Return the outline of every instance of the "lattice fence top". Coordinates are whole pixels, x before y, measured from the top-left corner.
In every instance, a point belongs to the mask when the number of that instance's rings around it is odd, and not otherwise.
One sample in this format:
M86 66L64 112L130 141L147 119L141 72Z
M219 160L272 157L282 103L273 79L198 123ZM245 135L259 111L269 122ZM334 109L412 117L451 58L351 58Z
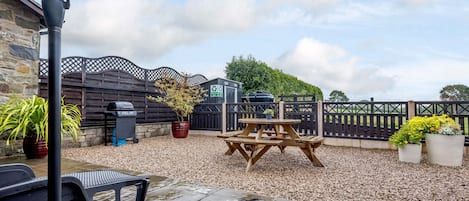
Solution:
M169 67L162 67L151 70L142 68L130 61L124 58L116 56L109 56L97 58L89 58L72 56L74 57L67 57L62 59L61 64L62 65L61 72L62 74L73 73L78 73L82 72L87 73L99 73L111 70L118 70L126 72L134 76L135 78L146 81L154 81L166 77L170 77L180 81L184 80L185 76L178 72L174 69ZM40 77L48 77L48 59L41 59L39 65L40 66L39 73ZM199 84L208 80L206 77L200 74L189 76L188 80L191 85Z
M407 113L407 102L324 102L324 113L336 113L357 114L394 114L403 115Z

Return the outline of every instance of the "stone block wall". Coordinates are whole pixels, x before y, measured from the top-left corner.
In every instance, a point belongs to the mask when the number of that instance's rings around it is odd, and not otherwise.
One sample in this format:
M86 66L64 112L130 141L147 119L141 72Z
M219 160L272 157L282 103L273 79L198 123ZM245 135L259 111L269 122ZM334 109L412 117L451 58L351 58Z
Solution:
M62 148L81 147L86 147L100 145L104 144L104 127L87 127L81 129L82 134L78 138L78 142L73 141L72 137L64 137L62 141ZM171 135L171 123L146 123L142 124L136 124L136 135L137 139L147 138L151 137L167 135ZM6 141L0 138L0 158L4 156L10 155L14 153L22 152L22 140L17 140L11 146L6 146ZM108 132L113 133L109 130Z
M83 147L94 146L104 144L104 127L88 127L82 129L82 134L78 137L78 142L74 142L70 137L64 137L62 144L62 147L66 148L71 147ZM146 123L142 124L136 124L136 138L139 139L152 137L166 135L171 135L171 123ZM113 132L111 129L108 129L108 135Z
M36 15L26 6L19 1L15 0L9 0L5 1L0 1L0 102L5 101L10 95L15 94L23 96L31 96L38 93L38 74L39 52L40 34L39 36L40 24L40 18Z

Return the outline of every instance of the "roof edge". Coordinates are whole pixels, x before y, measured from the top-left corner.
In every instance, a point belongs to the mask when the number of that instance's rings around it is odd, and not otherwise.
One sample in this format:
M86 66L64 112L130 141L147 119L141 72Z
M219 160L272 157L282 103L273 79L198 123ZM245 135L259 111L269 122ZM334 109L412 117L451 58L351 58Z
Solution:
M47 27L46 26L44 18L44 13L41 5L35 1L33 0L20 0L21 4L22 3L29 8L40 18L40 22L43 27Z

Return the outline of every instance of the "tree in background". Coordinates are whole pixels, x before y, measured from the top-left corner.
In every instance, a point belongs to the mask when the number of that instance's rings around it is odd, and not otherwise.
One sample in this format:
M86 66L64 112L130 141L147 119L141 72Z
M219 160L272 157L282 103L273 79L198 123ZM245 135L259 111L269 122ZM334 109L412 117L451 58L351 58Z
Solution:
M440 99L444 101L469 101L469 87L465 86L467 85L459 84L455 84L457 85L448 85L442 88L442 89L440 92Z
M349 99L345 94L345 93L339 90L333 90L329 95L329 101L334 102L348 102L349 100Z
M243 90L246 94L256 90L265 90L271 92L276 98L280 95L305 94L312 94L316 95L317 100L323 100L323 95L321 89L315 86L302 81L291 75L286 74L277 69L273 69L263 62L257 60L253 57L249 55L246 59L242 56L237 57L233 57L231 62L227 63L225 70L227 80L228 79L238 81L243 83Z

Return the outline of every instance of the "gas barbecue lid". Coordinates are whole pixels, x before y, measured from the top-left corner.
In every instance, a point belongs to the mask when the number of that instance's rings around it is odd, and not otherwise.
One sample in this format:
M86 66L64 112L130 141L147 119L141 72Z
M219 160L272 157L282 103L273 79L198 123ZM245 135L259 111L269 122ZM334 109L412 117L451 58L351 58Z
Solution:
M108 104L107 109L109 111L130 111L134 110L133 104L129 102L121 101L116 101Z

